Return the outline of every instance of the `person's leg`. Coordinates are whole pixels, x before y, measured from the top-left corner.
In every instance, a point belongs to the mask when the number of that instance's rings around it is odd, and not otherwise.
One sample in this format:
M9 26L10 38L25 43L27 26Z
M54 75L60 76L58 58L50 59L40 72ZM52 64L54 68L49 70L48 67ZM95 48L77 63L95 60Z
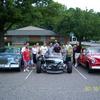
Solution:
M75 53L75 67L79 67L78 66L77 60L80 54L81 53Z
M31 59L30 61L31 69L33 66L33 59Z
M33 69L33 60L31 58L28 62L28 69L31 70Z
M33 54L33 64L36 64L36 54Z
M34 54L34 67L36 67L37 59L36 54Z
M35 65L37 62L36 58L36 54L34 54L34 61Z
M27 65L27 63L24 59L24 73L26 71Z
M26 69L27 73L29 70L30 65L29 67L30 64L30 61L26 61L26 66L27 64Z
M75 53L73 53L73 65L75 65Z

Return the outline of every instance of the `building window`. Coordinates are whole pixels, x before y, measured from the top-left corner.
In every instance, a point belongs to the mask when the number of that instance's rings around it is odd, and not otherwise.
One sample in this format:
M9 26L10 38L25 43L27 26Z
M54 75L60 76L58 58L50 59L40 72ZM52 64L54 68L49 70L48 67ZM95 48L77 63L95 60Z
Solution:
M55 40L55 37L52 37L49 39L54 40Z
M29 41L29 37L23 37L25 36L21 37L12 37L12 42L17 43L26 43L24 42Z
M42 36L44 37L41 37L41 41L46 42L46 37Z

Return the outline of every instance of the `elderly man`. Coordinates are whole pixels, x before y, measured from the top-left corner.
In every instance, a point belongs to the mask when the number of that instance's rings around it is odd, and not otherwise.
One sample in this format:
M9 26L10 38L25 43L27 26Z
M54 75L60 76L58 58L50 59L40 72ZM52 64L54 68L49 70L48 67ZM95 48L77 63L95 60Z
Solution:
M73 52L73 48L71 44L68 42L67 43L65 49L66 47L66 61L70 61L68 60L72 61Z
M40 55L43 55L44 56L48 50L48 48L45 42L43 45L43 46L40 47Z

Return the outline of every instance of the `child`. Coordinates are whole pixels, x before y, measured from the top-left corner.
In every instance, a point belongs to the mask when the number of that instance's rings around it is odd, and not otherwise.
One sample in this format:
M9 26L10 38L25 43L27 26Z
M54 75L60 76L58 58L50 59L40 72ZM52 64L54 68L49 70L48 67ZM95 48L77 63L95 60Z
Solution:
M26 71L30 71L29 70L28 68L30 67L30 62L31 58L30 55L30 51L27 46L22 54L24 63L24 72Z

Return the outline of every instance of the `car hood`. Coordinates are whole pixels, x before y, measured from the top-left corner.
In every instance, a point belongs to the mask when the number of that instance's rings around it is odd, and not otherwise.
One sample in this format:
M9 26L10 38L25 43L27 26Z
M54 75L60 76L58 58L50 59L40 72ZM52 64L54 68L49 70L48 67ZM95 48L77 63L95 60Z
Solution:
M0 58L14 58L18 56L20 57L20 55L12 53L0 53Z
M92 59L90 60L96 63L94 64L99 64L100 66L100 55L91 55L90 54L89 59Z
M94 54L90 55L91 58L95 58L100 59L100 54Z
M14 63L20 59L20 55L14 54L2 53L0 53L0 64L1 64Z
M62 59L54 58L50 58L46 59L47 64L48 62L51 63L63 63L63 60Z

